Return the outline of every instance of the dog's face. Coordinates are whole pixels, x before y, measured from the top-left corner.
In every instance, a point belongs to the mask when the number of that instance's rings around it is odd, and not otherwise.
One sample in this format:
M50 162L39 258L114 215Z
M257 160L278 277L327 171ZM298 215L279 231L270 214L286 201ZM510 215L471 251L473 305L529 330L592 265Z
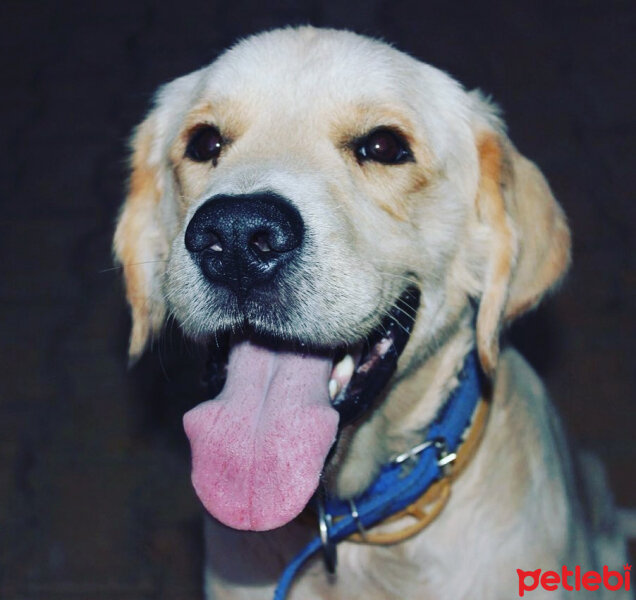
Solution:
M376 392L388 383L399 354L398 373L415 365L461 323L471 323L478 304L477 342L483 367L491 373L496 365L498 330L504 321L532 307L561 274L569 261L569 237L563 217L536 167L515 153L493 109L477 94L468 94L448 76L383 44L350 33L302 28L275 31L244 40L208 67L163 87L154 107L135 135L130 193L118 226L114 245L126 275L128 297L134 316L130 353L137 356L169 311L189 336L206 341L229 337L228 382L212 416L198 413L185 424L191 439L206 438L200 448L193 442L196 489L211 512L234 527L266 529L292 519L311 495L333 440L339 414L352 421L373 398L365 398L365 385ZM241 427L246 415L239 411L229 416L219 408L254 390L254 410L261 410L269 386L292 405L288 411L269 415L276 425ZM295 482L289 486L302 489L284 510L272 507L291 494L265 491L268 485L222 480L213 474L229 466L234 470L266 468ZM287 441L260 452L269 458L230 461L248 441L287 436ZM211 433L212 422L244 432L239 439ZM268 500L259 508L235 508L243 502L252 507L255 486ZM304 467L280 466L283 454L291 454ZM293 432L278 422L299 420ZM312 437L304 452L291 452ZM225 456L221 463L209 456L216 453ZM313 399L308 406L294 395ZM312 414L313 427L302 421Z

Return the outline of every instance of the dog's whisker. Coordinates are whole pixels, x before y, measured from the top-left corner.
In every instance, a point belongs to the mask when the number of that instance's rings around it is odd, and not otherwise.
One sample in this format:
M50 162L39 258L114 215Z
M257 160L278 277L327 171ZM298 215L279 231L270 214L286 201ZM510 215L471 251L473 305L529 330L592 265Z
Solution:
M408 335L410 335L410 333L398 320L394 322L399 326L402 331ZM382 308L381 311L386 317L393 317L389 309ZM398 307L394 305L392 305L395 309L403 313L410 318L413 316L404 311ZM386 336L390 333L383 327Z
M417 310L408 303L404 301L399 298L397 298L395 302L396 309L398 305L402 307L400 310L405 314L409 315L413 320L417 315Z
M97 273L102 274L111 272L116 271L120 271L124 270L122 265L118 265L113 267L101 269L97 271Z

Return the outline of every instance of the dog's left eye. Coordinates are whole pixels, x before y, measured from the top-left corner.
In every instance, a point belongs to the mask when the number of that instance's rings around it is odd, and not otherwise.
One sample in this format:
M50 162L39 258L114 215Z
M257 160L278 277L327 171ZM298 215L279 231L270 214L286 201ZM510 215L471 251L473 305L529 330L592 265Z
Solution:
M362 139L356 142L355 151L357 157L360 162L369 160L389 165L399 164L413 159L409 146L402 136L393 130L386 128L377 128Z

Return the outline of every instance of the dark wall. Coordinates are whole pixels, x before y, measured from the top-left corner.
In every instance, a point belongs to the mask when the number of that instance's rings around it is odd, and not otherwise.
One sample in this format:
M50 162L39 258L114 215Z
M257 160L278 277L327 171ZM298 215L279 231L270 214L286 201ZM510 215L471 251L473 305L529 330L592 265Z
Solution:
M202 397L198 381L201 354L172 329L130 374L124 369L128 323L119 271L111 267L110 240L125 181L126 138L148 106L152 92L160 84L210 61L237 37L277 25L304 23L348 28L384 38L416 56L446 70L470 87L479 86L502 104L514 143L543 168L568 216L574 233L574 268L560 293L515 328L512 336L546 380L576 440L604 457L621 504L636 506L634 482L635 297L634 242L636 210L633 200L634 119L633 60L634 3L617 1L428 2L424 0L304 2L234 0L227 2L45 2L4 0L0 8L0 129L4 142L0 151L0 285L0 597L5 598L199 598L200 511L189 484L189 459L180 423L182 412Z

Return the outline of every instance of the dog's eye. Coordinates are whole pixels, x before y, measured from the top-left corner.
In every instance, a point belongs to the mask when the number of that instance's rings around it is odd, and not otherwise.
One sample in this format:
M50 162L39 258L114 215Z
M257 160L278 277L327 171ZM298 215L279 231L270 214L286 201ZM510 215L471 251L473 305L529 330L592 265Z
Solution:
M218 157L221 151L223 144L223 138L217 128L211 125L205 125L196 129L189 140L185 153L188 158L197 162L215 161Z
M412 159L412 155L408 145L401 135L391 129L385 128L380 128L373 131L364 138L358 141L355 148L356 156L360 162L370 160L389 165L402 163Z

